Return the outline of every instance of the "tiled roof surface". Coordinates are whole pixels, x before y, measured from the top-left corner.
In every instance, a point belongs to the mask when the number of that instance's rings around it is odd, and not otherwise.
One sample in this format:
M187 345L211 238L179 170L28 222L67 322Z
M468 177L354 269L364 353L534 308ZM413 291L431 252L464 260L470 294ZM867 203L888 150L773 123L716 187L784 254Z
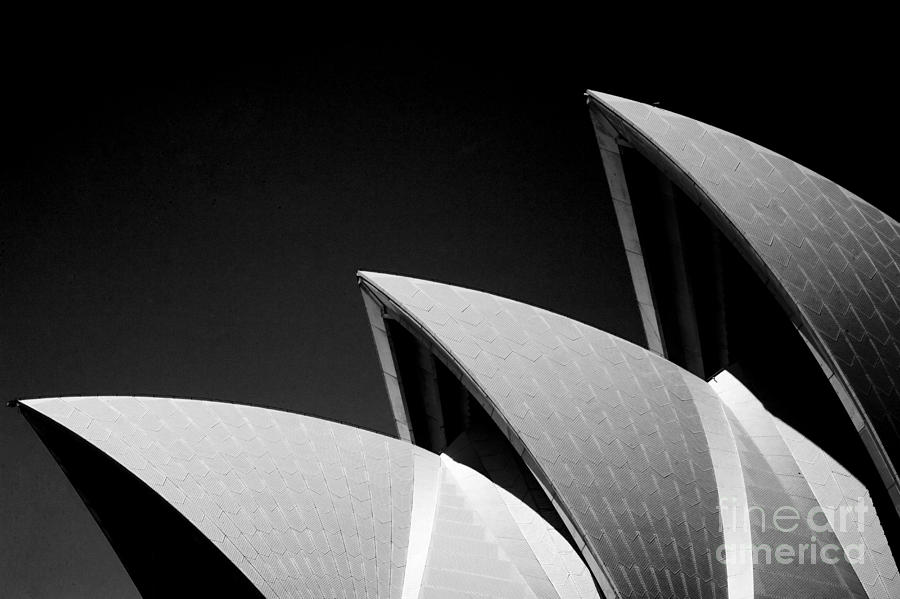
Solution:
M263 408L205 401L141 397L72 397L21 401L20 405L49 417L106 453L174 506L238 567L266 597L350 597L369 598L447 596L449 586L468 579L481 594L514 578L522 582L521 595L578 599L597 596L589 571L575 552L547 522L476 472L400 440L319 419ZM441 561L459 550L465 527L470 525L472 546L505 564L504 570L484 570L484 559ZM454 511L453 502L467 505L467 512ZM486 523L481 534L475 530L476 520Z
M775 419L777 429L788 446L805 480L820 506L838 522L832 522L832 527L842 547L859 546L863 551L851 553L851 557L862 557L858 560L853 560L852 565L868 596L873 599L887 599L900 597L900 574L867 489L855 477L817 446L780 420ZM846 514L845 524L839 521Z
M785 441L778 431L775 420L749 391L726 373L720 378L729 380L729 385L714 385L725 404L739 453L748 502L751 507L750 527L753 545L763 548L753 569L755 598L787 599L798 596L845 597L865 597L864 590L852 567L840 551L835 551L837 563L829 564L822 561L818 548L831 544L840 546L832 528L826 523L823 530L813 530L806 516L813 514L818 503ZM816 563L807 554L802 564L798 555L792 559L778 560L775 550L784 544L796 552L800 546L809 547L812 538L816 538ZM793 513L800 514L796 521L788 519ZM825 519L820 514L817 523Z
M705 433L685 377L694 376L647 350L576 321L511 300L447 285L384 274L360 273L361 279L381 292L427 336L435 340L483 392L486 412L494 413L501 430L507 431L514 446L524 447L536 463L538 479L560 498L593 556L602 562L620 595L631 597L725 597L726 569L712 553L722 543L716 482Z
M740 454L724 403L717 392L707 383L695 378L685 378L693 395L709 445L718 490L724 548L717 548L717 559L722 559L721 549L724 555L728 580L728 599L753 599L754 595L751 527L749 517L747 490L741 464Z
M777 281L791 303L829 355L828 368L840 371L887 451L870 449L877 462L900 454L900 252L900 223L835 183L786 158L749 141L693 119L630 100L595 92L588 93L619 133L639 149L650 153L651 160L661 160L690 177L706 207L726 219L750 247L758 266ZM879 463L888 484L896 481L896 470L892 475ZM900 494L895 491L895 501L900 507Z

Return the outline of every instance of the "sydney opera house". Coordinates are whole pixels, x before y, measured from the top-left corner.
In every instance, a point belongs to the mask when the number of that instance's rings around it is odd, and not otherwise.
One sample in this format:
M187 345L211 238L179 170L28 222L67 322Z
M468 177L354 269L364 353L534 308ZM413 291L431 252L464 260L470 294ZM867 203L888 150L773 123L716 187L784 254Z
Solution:
M900 491L896 460L900 443L900 224L857 196L785 157L701 122L633 101L588 91L587 100L634 288L622 290L639 311L646 340L640 346L559 314L480 291L401 276L360 271L358 280L396 429L395 438L343 424L266 408L208 401L147 397L69 397L20 400L17 405L71 481L144 596L605 598L900 597L900 574L891 550L900 540Z

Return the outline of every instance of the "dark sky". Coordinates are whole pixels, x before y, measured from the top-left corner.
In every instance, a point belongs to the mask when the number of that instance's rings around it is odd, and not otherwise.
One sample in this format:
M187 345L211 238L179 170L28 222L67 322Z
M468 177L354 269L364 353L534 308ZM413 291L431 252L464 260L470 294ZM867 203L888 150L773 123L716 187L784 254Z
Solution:
M30 52L6 73L6 106L2 112L5 152L0 181L0 398L79 394L146 394L212 398L287 408L389 431L388 405L355 277L357 269L388 271L478 288L557 311L632 340L639 340L639 322L582 92L589 88L654 103L743 135L824 174L897 217L895 193L886 193L896 167L883 139L895 139L893 57L872 43L847 47L834 32L818 31L799 47L702 38L689 47L679 38L633 52L606 37L550 45L541 39L475 46L462 35L454 44L416 42L374 45L315 46L248 53L209 48L126 51L98 44ZM0 411L0 587L8 597L127 597L137 592L89 514L34 433L14 409Z

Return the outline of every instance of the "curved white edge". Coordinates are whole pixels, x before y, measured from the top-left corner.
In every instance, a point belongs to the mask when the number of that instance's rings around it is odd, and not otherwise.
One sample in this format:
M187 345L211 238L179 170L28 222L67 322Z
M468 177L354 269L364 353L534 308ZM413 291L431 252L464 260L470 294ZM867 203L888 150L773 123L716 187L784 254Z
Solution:
M409 543L405 577L402 592L402 599L417 599L420 595L432 534L442 469L441 458L417 447L414 450L414 471L412 508Z
M753 561L751 532L746 489L740 457L733 433L724 410L723 401L718 393L725 392L724 386L716 382L706 383L685 372L683 377L693 396L709 445L720 501L720 517L724 540L723 547L717 548L715 558L721 560L724 556L728 580L728 599L752 599L754 595Z

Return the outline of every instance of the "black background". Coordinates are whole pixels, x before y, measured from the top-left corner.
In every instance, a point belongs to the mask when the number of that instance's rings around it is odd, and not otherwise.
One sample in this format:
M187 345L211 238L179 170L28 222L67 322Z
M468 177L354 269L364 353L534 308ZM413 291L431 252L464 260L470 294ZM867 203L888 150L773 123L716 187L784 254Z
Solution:
M209 42L184 31L175 39L159 30L137 36L41 32L8 46L3 116L4 156L0 173L0 397L5 398L71 394L148 394L213 398L287 408L389 431L388 405L354 274L359 269L393 272L478 288L559 312L639 342L640 325L583 95L586 87L659 105L744 136L826 175L896 217L892 40L879 31L876 14L860 22L784 23L773 17L739 31L729 26L659 24L661 33L611 20L504 37L491 31L398 39L386 34L365 41L344 30L315 43L282 33L250 37L237 28ZM0 584L6 596L134 596L135 589L73 490L18 413L0 411Z

